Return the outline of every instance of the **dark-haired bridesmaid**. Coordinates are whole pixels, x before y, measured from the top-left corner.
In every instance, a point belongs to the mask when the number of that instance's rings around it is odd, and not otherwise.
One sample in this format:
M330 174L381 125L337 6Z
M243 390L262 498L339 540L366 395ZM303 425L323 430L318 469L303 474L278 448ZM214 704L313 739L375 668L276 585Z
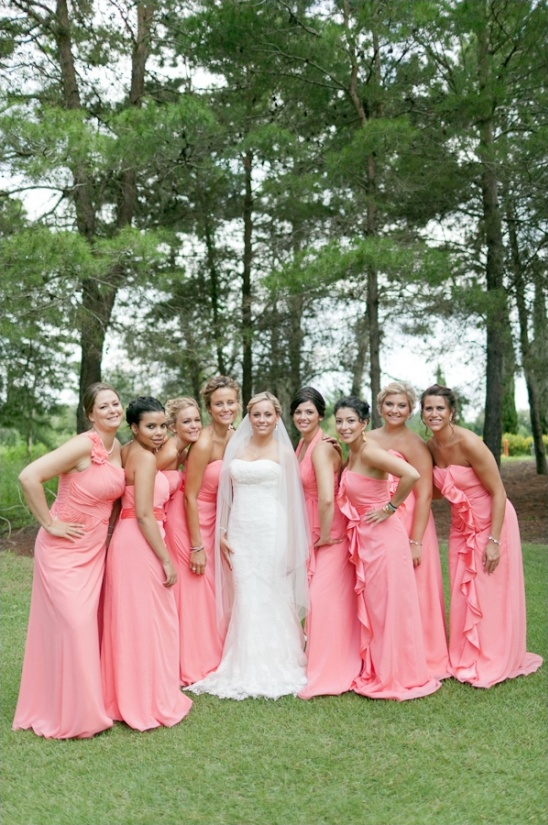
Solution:
M355 570L348 555L347 522L336 502L339 473L342 461L340 453L333 444L324 439L320 424L325 414L325 399L314 387L303 387L293 398L290 409L294 424L302 437L296 450L312 539L308 562L309 596L309 610L306 620L307 685L297 694L304 699L327 694L338 695L350 689L361 668L359 623L357 617L355 585Z
M122 510L111 541L107 558L104 598L104 619L102 653L102 676L107 711L111 717L141 731L161 726L169 727L179 722L190 710L192 703L179 689L179 627L173 587L176 581L176 570L164 541L165 505L172 491L166 475L157 471L156 454L166 438L166 417L163 405L153 397L139 397L130 403L125 413L134 439L122 448L122 459L126 480L126 488L122 501Z
M404 700L426 696L436 691L442 684L429 675L423 641L420 612L408 537L402 522L395 514L418 480L419 472L407 462L382 449L365 436L369 417L369 405L361 399L351 396L339 399L335 406L336 432L349 449L348 463L342 475L338 499L341 510L349 520L350 554L356 569L359 619L361 626L362 671L352 686L356 693L372 698ZM390 475L399 478L396 490L390 495Z
M519 527L515 510L507 498L498 467L490 450L476 434L456 424L457 402L454 391L436 383L424 391L421 397L422 419L433 435L427 443L434 461L434 483L451 505L451 526L449 540L449 569L451 590L449 648L450 671L454 677L475 687L488 688L506 679L533 673L542 665L542 657L526 651L526 629L525 596Z

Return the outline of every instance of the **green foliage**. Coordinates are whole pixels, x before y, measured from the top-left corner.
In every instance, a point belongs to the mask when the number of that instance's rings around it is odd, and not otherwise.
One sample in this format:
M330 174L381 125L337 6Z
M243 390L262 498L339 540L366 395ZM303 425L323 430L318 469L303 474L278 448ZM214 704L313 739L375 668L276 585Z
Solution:
M29 463L47 452L45 445L37 445L29 451L26 445L20 444L11 447L0 446L0 462L2 469L0 476L0 531L4 533L36 523L25 502L18 480L18 476L22 469ZM53 503L57 489L57 478L45 483L46 497L49 503Z
M531 456L533 449L533 440L532 436L524 436L520 434L505 432L502 438L502 451L504 455L507 446L509 456ZM543 442L546 450L548 451L548 436L543 434Z

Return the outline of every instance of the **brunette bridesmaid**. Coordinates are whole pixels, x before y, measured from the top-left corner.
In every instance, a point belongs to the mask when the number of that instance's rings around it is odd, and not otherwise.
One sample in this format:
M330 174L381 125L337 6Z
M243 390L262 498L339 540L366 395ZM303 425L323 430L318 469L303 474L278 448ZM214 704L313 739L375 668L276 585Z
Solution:
M408 538L402 520L394 514L418 481L419 474L415 468L369 441L365 432L369 419L369 404L353 396L339 399L335 405L336 432L349 449L348 463L342 475L338 499L341 510L349 520L350 554L356 569L359 619L361 628L362 671L352 686L356 693L372 698L406 700L425 696L437 691L442 684L430 675L426 661L418 599ZM391 496L389 476L400 478L397 487Z
M508 501L496 462L490 450L476 434L456 424L457 406L456 396L450 388L435 384L424 391L421 397L422 419L433 435L427 443L434 461L434 483L451 505L451 526L449 540L449 568L451 592L449 642L450 671L455 678L479 688L489 688L503 680L533 673L542 665L542 657L526 651L526 626L525 597L519 525L513 505Z
M123 447L122 458L126 481L120 518L115 528L108 552L104 596L104 620L102 650L102 676L107 711L111 717L141 731L163 726L170 727L182 720L190 710L192 703L180 690L178 669L179 639L179 626L173 587L177 579L176 570L164 541L165 506L170 494L169 480L156 468L156 453L166 438L166 416L162 404L153 397L139 397L130 403L125 413L134 439Z
M361 667L360 646L360 627L357 615L357 598L355 592L355 569L348 554L347 522L336 502L339 473L342 461L340 453L329 440L323 440L323 432L320 425L325 413L325 402L321 394L311 386L298 391L291 403L290 411L296 428L302 436L296 451L305 498L305 502L312 538L308 562L309 592L309 610L306 620L307 685L298 694L300 698L306 699L325 694L337 695L350 690L353 680L359 675Z
M19 476L27 504L41 525L37 536L34 557L34 573L30 615L20 691L13 726L14 730L31 728L36 734L49 738L81 738L90 737L112 726L112 720L106 710L101 683L98 620L98 607L103 580L107 532L114 502L121 496L125 486L119 443L114 437L124 415L118 393L108 384L94 383L84 392L83 407L91 426L90 430L71 439L61 447L31 463ZM59 475L58 495L50 511L46 502L42 483Z

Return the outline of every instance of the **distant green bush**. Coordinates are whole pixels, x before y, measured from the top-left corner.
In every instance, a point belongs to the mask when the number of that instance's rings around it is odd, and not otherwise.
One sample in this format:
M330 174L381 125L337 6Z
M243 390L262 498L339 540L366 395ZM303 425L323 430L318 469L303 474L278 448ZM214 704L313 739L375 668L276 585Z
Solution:
M18 479L18 475L25 466L48 451L46 445L38 445L31 449L30 455L24 443L13 446L0 446L0 462L1 466L0 479L0 529L3 533L36 523L26 504ZM46 497L49 504L53 503L57 489L57 478L45 483Z
M505 454L505 444L507 441L508 447L508 455L511 456L525 455L530 456L532 453L532 448L533 440L531 436L525 436L518 434L508 433L504 433L502 440L502 453Z

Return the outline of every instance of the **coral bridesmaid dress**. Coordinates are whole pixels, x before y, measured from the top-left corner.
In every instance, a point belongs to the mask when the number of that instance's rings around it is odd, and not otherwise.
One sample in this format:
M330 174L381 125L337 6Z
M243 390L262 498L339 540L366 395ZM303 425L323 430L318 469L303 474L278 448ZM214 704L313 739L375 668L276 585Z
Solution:
M456 465L445 468L434 467L434 482L451 505L451 527L449 539L449 568L451 591L449 644L450 670L457 679L477 687L487 688L506 679L534 672L542 665L542 657L526 652L526 628L525 597L520 536L517 518L513 505L508 500L500 540L500 561L494 573L490 575L483 573L482 557L491 527L492 498L472 468Z
M73 541L51 536L42 527L38 532L35 549L34 574L30 615L20 691L13 726L14 730L32 728L36 734L50 738L87 738L112 726L112 721L106 711L101 684L98 621L98 607L104 572L106 535L113 502L122 495L125 485L124 470L109 463L108 456L99 436L93 430L84 434L92 440L91 465L85 471L60 475L57 499L51 509L51 515L65 521L83 524L86 529L83 536Z
M181 644L183 637L183 627L185 620L183 590L186 572L188 572L188 562L184 562L185 554L182 548L181 541L188 537L184 507L184 487L185 477L184 472L177 470L163 470L168 479L171 489L175 488L165 508L166 518L164 525L165 533L165 542L177 571L177 581L173 588L179 623L179 670L183 655ZM179 678L181 685L185 684L181 671ZM188 559L188 547L186 553ZM187 615L186 621L190 620Z
M345 469L342 476L338 500L340 509L349 520L348 526L351 558L356 567L356 590L358 597L358 615L361 626L361 653L363 661L362 673L353 683L354 692L372 698L406 700L428 695L438 690L442 683L430 676L426 662L417 593L407 535L401 519L394 517L372 525L362 518L366 513L383 507L389 499L389 481L370 478Z
M176 506L176 499L170 504L168 522L169 545L177 566L180 639L180 684L187 686L202 679L209 673L217 668L221 660L224 639L218 628L215 589L215 554L214 550L217 492L222 460L217 460L207 464L197 500L200 531L207 558L205 574L197 575L190 570L190 541L182 499L180 511Z
M348 555L347 521L336 503L331 532L331 538L343 538L343 542L319 548L311 547L308 564L309 590L309 610L306 620L307 652L307 686L297 695L304 699L327 694L337 695L350 690L353 681L361 671L360 638L360 626L357 615L357 598L355 592L355 570ZM311 442L299 467L305 498L305 502L313 543L320 537L320 526L318 504L318 491L312 457L313 450L323 434L320 430ZM297 446L297 457L301 451L304 441ZM337 479L334 475L335 496L337 492Z
M426 659L430 674L437 679L443 679L450 676L446 629L446 622L442 575L438 541L433 516L430 511L428 522L422 539L421 562L414 570L422 621L423 637ZM416 503L415 491L412 491L398 509L397 514L402 519L408 536L411 537ZM390 497L394 495L399 479L390 476ZM397 457L406 460L402 454L393 450L388 451Z
M107 712L114 718L140 731L162 726L170 727L179 722L190 710L192 703L179 689L178 663L179 641L178 620L173 589L164 586L165 574L161 563L142 534L136 519L134 505L134 486L128 485L123 496L122 511L111 540L107 559L104 598L104 623L102 647L102 677ZM170 483L163 472L157 472L154 490L154 511L163 535L164 506L170 495Z

